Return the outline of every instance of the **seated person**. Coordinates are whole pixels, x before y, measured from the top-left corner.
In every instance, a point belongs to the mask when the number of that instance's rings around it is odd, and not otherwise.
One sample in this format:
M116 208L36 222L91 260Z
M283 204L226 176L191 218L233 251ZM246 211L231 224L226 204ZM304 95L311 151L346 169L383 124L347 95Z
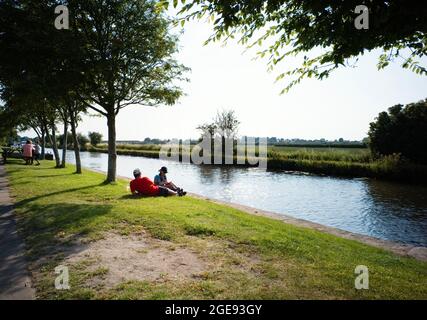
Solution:
M37 165L40 165L39 158L40 160L40 154L41 150L38 140L37 140L35 145L33 145L33 151L32 149L33 155L33 161L35 160L37 163Z
M130 187L132 194L136 195L153 196L174 196L178 195L177 193L164 187L160 186L156 186L150 179L146 177L142 177L140 169L135 169L133 172L135 179L130 182Z
M178 194L185 195L186 195L186 193L183 189L178 187L172 182L167 180L166 173L168 173L167 168L163 166L159 171L159 174L154 177L154 181L155 185L165 187L173 191L178 192Z
M31 140L27 140L25 145L23 147L23 158L25 161L26 165L30 165L33 164L33 146Z

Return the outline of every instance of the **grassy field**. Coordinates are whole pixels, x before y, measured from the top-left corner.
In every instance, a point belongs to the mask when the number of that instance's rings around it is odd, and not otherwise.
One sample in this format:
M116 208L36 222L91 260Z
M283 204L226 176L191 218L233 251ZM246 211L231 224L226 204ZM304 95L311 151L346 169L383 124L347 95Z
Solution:
M368 163L373 161L372 157L368 148L362 148L318 147L304 147L282 146L271 146L269 149L270 157L277 156L281 156L296 160L306 160L329 161L340 161L349 162Z
M285 156L289 159L302 160L314 160L337 161L364 162L370 162L373 160L371 156L368 148L351 148L329 147L310 147L276 146L268 146L268 153L269 157L278 156ZM161 145L145 144L118 144L117 147L120 153L125 154L126 153L130 155L156 154L161 150ZM101 151L107 151L108 148L106 144L100 144L95 147L89 147L88 150Z
M121 180L115 184L105 185L103 175L88 171L81 175L73 174L74 167L55 169L52 162L43 161L40 167L26 167L19 161L10 160L7 169L16 203L19 231L24 239L38 299L45 299L230 299L427 299L427 264L410 258L404 258L376 248L309 229L293 226L269 218L251 215L229 207L190 197L178 198L135 198L127 194L127 181ZM61 264L69 266L71 290L55 290L54 285L54 267ZM356 290L354 270L358 264L369 267L369 290ZM146 260L153 264L145 274Z
M303 147L281 146L269 146L267 155L269 159L277 159L284 158L291 160L330 161L343 162L366 163L374 162L369 150L366 148L347 148ZM118 154L135 156L158 157L162 145L140 144L118 144L117 147ZM100 144L95 147L89 145L86 149L89 151L100 152L108 152L108 147L104 144ZM248 152L254 152L253 149L248 149Z

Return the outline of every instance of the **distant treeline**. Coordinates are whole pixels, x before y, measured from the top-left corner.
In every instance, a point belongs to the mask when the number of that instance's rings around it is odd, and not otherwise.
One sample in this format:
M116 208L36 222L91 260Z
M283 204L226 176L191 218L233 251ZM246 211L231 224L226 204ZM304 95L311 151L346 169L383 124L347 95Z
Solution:
M322 143L324 144L316 143L310 143L304 144L299 143L297 144L274 144L275 147L290 147L311 148L368 148L367 144L363 143L354 143L350 144L344 143Z

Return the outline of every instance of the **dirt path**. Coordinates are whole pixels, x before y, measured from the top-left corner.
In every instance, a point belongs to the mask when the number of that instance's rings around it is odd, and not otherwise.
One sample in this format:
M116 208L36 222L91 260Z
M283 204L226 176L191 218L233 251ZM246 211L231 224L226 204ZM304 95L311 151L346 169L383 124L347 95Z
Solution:
M35 299L35 291L31 286L31 280L24 254L24 241L18 236L13 209L13 203L10 197L9 188L4 166L0 164L0 300L26 300Z

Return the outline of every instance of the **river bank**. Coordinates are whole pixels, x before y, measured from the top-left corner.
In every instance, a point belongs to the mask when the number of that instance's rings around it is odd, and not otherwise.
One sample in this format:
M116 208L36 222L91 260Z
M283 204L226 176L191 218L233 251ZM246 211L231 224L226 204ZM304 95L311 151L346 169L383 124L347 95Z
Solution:
M326 148L320 148L320 151L305 148L297 149L293 148L289 151L285 151L278 147L270 149L266 161L268 170L276 170L313 173L313 174L351 178L370 178L414 184L427 185L427 166L406 162L396 155L388 156L378 159L372 159L368 152L363 152L354 154L354 148L349 148L344 152L340 150L325 151ZM153 158L160 158L160 146L148 145L149 146L139 145L134 146L130 145L121 146L119 145L117 149L117 154L131 156ZM87 146L84 150L89 152L108 153L108 149L104 146L95 147L93 146ZM238 162L236 155L233 160L233 164L228 166L244 167L257 166L255 165L250 165L247 159ZM182 162L182 154L180 153L176 157Z
M427 280L426 263L407 258L351 240L345 239L311 229L288 224L267 217L252 215L237 209L193 197L177 198L150 198L136 199L128 195L126 179L111 185L103 185L104 175L85 170L82 176L73 174L73 165L63 169L54 169L52 163L44 161L40 167L21 166L20 161L11 160L7 167L14 196L19 228L25 242L38 298L51 298L56 299L73 298L174 299L178 298L235 299L427 299L425 284ZM54 267L60 264L68 266L70 270L71 290L55 290L53 283L55 278ZM372 279L369 290L356 290L354 268L359 265L367 265Z
M180 162L152 158L117 155L117 174L131 179L134 168L140 168L147 177L153 178L160 167L165 166L170 170L169 178L188 191L207 197L257 208L306 220L355 233L362 234L386 240L419 246L427 246L427 200L424 196L427 192L427 187L365 178L361 179L323 176L297 172L275 171L253 168L226 166L203 166ZM106 173L107 168L108 155L104 153L81 152L82 167ZM68 163L75 164L74 153L69 152L66 159Z

